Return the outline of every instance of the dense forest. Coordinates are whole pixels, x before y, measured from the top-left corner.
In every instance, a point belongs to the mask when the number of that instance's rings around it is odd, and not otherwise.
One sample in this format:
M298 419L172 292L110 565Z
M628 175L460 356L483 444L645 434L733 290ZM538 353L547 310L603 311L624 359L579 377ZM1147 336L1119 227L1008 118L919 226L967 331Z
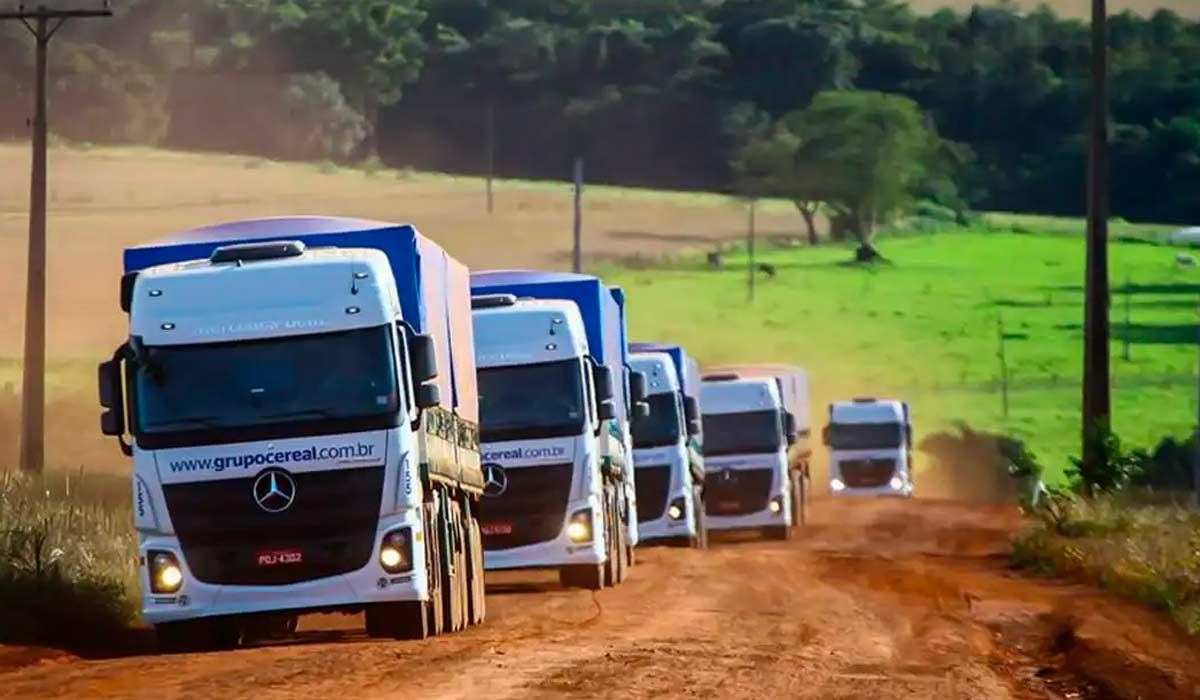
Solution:
M1004 5L920 15L895 0L117 0L115 19L69 23L55 41L51 56L52 131L78 141L139 143L303 159L353 161L376 155L389 165L470 173L487 168L489 134L493 136L495 169L504 176L563 179L576 155L586 158L589 181L732 191L742 184L737 161L750 142L792 124L818 135L821 126L797 117L823 92L860 91L907 98L890 113L910 120L905 104L914 103L926 127L955 152L954 188L942 204L1075 215L1083 211L1089 50L1087 26L1044 9L1023 15ZM1200 24L1162 10L1148 17L1120 14L1111 18L1113 214L1136 220L1200 222ZM26 136L33 58L29 40L20 24L6 23L0 40L0 138ZM805 147L821 163L821 139Z

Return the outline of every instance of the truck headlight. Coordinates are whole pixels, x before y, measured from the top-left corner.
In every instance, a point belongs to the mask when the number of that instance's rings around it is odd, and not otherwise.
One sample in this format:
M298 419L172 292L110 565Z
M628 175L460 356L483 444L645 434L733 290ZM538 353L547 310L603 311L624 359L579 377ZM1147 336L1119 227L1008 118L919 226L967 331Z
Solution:
M770 500L768 504L768 508L771 513L779 513L783 510L783 505L781 497L776 496Z
M412 545L412 539L408 528L401 528L388 532L383 538L380 549L379 558L380 565L386 572L394 574L408 571L413 568Z
M686 513L686 503L684 498L680 497L671 502L667 510L667 514L670 519L677 521L683 519Z
M183 573L174 554L170 552L152 550L147 553L147 557L151 592L159 594L168 594L177 592L180 588L184 578Z
M830 483L831 490L835 492L839 492L843 491L846 487L844 483L840 480L836 478L833 478Z
M566 529L566 533L569 539L573 542L580 543L587 542L592 540L592 510L588 508L576 512L572 515Z
M889 484L892 489L898 491L902 489L904 485L903 480L899 476L895 476L890 480Z

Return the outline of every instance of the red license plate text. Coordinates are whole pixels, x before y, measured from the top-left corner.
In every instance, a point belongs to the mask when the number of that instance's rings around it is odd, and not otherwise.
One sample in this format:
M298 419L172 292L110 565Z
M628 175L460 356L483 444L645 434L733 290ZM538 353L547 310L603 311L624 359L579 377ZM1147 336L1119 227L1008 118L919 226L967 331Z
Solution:
M494 523L485 523L481 525L481 530L484 535L507 535L512 533L513 527L511 523L505 522L498 522Z
M260 552L256 554L258 566L272 566L298 564L303 563L303 551L296 549L286 549L282 550L272 550Z

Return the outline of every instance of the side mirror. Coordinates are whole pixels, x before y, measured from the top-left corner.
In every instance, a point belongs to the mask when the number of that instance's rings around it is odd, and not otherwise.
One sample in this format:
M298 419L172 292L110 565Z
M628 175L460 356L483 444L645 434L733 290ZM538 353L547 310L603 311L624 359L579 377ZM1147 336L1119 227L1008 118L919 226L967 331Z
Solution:
M415 403L418 408L423 409L433 408L439 406L441 402L440 392L440 388L437 384L425 383L417 386L415 390Z
M630 377L630 387L631 399L634 403L645 402L648 396L647 379L645 373L639 372L631 372Z
M614 397L614 387L611 369L605 365L593 364L593 379L595 386L596 399L598 404L602 403L606 401L611 401Z
M698 422L700 418L699 404L696 398L691 396L685 396L683 400L684 416L686 421L693 422Z
M785 412L783 416L783 423L784 433L786 437L787 443L790 446L795 444L797 440L797 434L795 422L795 416L789 412Z
M115 359L99 364L98 371L99 401L101 406L105 409L101 415L101 429L103 434L109 436L124 436L126 427L125 422L122 383L123 379L121 361Z
M616 418L615 406L611 398L599 402L597 406L597 416L602 421L610 420Z
M633 410L635 416L639 418L646 418L650 416L651 412L649 404L644 401L640 401L636 403L635 402Z
M409 339L410 365L412 373L413 385L423 384L437 377L438 373L437 351L432 336L421 334L413 334Z

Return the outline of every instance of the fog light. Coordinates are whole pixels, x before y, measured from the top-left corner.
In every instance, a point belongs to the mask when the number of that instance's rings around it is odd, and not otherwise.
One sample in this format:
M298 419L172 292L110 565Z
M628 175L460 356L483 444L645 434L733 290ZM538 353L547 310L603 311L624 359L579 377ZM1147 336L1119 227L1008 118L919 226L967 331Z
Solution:
M383 538L380 549L379 560L381 567L389 573L399 573L413 569L411 539L408 528L403 528L387 533Z
M686 513L686 506L684 498L677 498L671 502L667 510L667 514L670 519L677 521L683 519Z
M592 540L592 512L590 508L578 511L572 515L566 529L566 533L569 539L573 542L580 543L587 542Z
M161 551L148 552L149 571L151 588L152 593L173 593L179 590L183 581L183 573L173 553Z
M778 513L782 511L782 503L780 497L775 497L769 502L768 507L771 513Z
M892 489L898 491L902 489L904 485L903 480L899 476L895 476L890 480L889 484Z
M830 485L832 491L837 492L843 491L846 487L844 483L840 480L835 478L831 480Z

